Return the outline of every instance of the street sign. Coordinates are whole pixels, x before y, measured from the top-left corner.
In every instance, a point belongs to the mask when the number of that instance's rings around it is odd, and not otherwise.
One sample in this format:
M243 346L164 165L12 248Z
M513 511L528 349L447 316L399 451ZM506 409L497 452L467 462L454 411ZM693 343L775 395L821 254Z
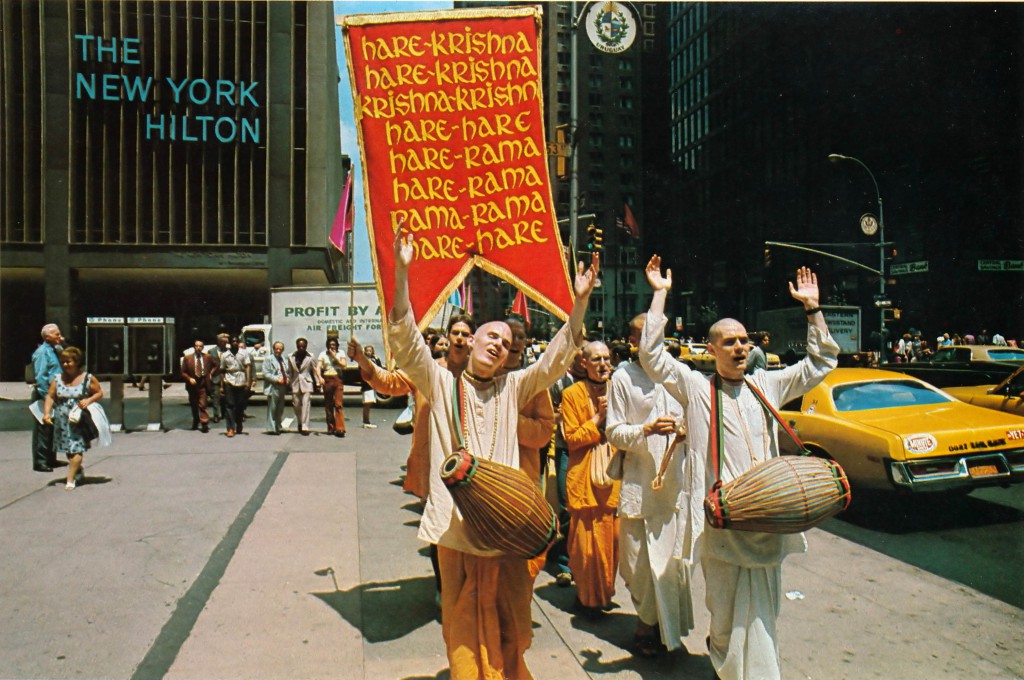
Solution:
M929 261L916 261L912 262L893 264L889 266L889 274L893 276L927 272L929 271Z
M978 271L1024 271L1024 260L978 260Z

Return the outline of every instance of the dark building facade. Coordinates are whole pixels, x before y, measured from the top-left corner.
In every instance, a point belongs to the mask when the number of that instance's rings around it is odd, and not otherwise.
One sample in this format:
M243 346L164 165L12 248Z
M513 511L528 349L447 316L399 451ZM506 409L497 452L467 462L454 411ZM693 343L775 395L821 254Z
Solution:
M198 337L210 342L218 330L236 331L245 323L261 321L269 306L268 288L281 285L336 282L347 269L327 240L343 184L337 92L338 73L332 3L237 0L104 2L96 0L12 0L2 3L2 139L0 143L0 328L0 377L19 378L44 323L58 322L71 342L83 344L86 317L175 317L179 349Z
M999 331L1010 338L1024 335L1024 261L1021 168L1022 73L1019 55L1024 15L1017 4L672 3L668 27L672 158L680 176L676 222L663 226L663 239L677 275L675 307L695 323L690 332L701 334L715 317L734 316L753 324L759 310L789 305L785 281L801 263L821 271L826 301L861 306L865 325L862 346L877 349L879 317L873 298L878 291L878 277L837 260L785 248L764 249L765 240L802 244L878 268L880 237L861 234L859 216L879 211L873 178L854 162L828 163L830 153L855 157L871 170L883 201L886 250L896 252L886 268L889 297L902 314L888 324L890 335L917 328L932 336L942 332Z

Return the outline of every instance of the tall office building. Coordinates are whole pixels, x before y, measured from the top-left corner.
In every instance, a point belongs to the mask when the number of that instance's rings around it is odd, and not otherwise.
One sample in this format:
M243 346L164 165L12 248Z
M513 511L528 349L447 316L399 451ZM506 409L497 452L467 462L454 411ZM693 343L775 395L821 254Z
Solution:
M1019 5L944 4L927 7L901 4L737 3L686 3L671 4L668 28L670 47L671 154L680 176L676 221L661 232L677 272L675 308L685 310L698 334L720 315L755 321L758 310L790 305L785 283L799 264L809 264L822 274L824 301L861 306L865 328L861 346L878 347L878 276L837 260L787 248L764 249L765 241L796 243L879 268L881 234L865 235L858 224L863 213L879 214L879 194L883 200L886 257L887 295L904 313L889 324L890 333L909 330L977 332L983 328L1021 335L1024 253L1019 122L1024 111L1019 52L1024 15ZM851 160L828 163L830 153L857 158L870 172Z
M19 377L45 322L58 322L71 341L82 344L86 317L175 317L179 346L261 319L268 310L270 286L338 281L347 269L327 240L342 188L335 32L331 3L234 0L105 2L100 0L5 0L0 17L3 38L0 164L0 288L4 300L0 312L0 378Z

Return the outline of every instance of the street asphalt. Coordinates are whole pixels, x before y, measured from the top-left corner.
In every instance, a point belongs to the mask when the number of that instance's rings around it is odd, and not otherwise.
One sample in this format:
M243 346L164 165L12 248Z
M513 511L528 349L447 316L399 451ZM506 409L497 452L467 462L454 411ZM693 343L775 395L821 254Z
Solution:
M31 471L27 386L0 383L0 415L24 425L0 430L0 535L4 536L0 580L0 678L231 679L353 678L426 680L448 678L430 565L424 545L416 539L419 504L400 487L409 440L389 429L398 410L374 410L378 430L360 429L358 403L347 406L348 437L339 439L324 434L323 409L316 405L312 436L262 434L265 406L254 400L243 435L228 439L221 422L209 434L180 429L190 421L182 385L173 385L163 393L165 430L146 431L144 417L115 435L113 444L85 455L86 482L73 492L64 491L62 468L45 474ZM809 554L790 557L784 567L780 641L784 678L844 679L1024 678L1024 611L824 531L808 531ZM574 614L572 588L558 588L548 573L538 576L533 603L534 639L526 659L537 679L713 678L704 643L708 622L699 570L695 577L696 628L686 640L687 651L652 660L636 658L628 652L636 617L628 594L620 579L613 610L596 620ZM125 417L140 415L143 394L130 389Z

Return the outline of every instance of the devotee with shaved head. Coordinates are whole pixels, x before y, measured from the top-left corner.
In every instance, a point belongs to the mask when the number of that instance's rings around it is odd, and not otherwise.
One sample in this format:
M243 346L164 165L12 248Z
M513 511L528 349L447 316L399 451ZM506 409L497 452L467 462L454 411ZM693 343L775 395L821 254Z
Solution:
M651 380L662 385L683 406L687 425L686 457L691 458L689 499L691 506L682 535L681 556L687 560L700 559L706 583L706 601L711 617L708 645L714 670L721 680L772 680L782 678L776 631L781 604L781 564L787 554L807 551L803 534L777 534L714 528L706 521L700 505L717 478L714 465L708 464L710 452L712 386L721 400L719 415L722 435L720 440L721 482L729 482L759 463L779 455L777 424L754 393L757 389L774 408L804 394L818 383L837 365L838 345L829 333L819 305L819 289L816 275L806 267L797 270L796 284L789 282L790 294L803 308L807 318L807 352L804 359L779 371L760 371L745 377L750 341L744 325L733 318L720 319L709 329L707 350L715 359L715 374L704 375L671 358L664 347L665 301L672 282L670 269L662 274L660 257L654 255L646 267L647 279L654 292L641 337L640 362Z
M482 324L471 339L469 364L458 378L435 362L414 320L409 297L409 268L415 253L413 236L400 226L395 237L395 272L393 304L388 316L389 334L397 363L429 405L430 413L428 438L431 462L428 494L419 530L419 539L437 544L442 586L442 628L452 680L475 680L479 678L532 678L523 656L532 639L531 603L533 582L525 559L478 546L469 536L438 471L445 457L464 444L471 454L515 468L520 467L516 425L521 408L565 373L583 339L583 318L599 272L596 253L587 269L580 263L574 284L576 299L567 322L552 340L540 361L525 369L499 375L512 345L512 330L503 321Z
M683 647L681 638L690 632L694 624L690 585L692 565L677 556L677 538L689 507L683 481L688 462L685 449L676 438L684 434L682 407L662 386L649 378L639 363L630 361L619 367L610 379L606 433L611 444L624 451L624 469L618 509L620 538L619 544L620 572L632 598L637 615L633 650L637 655L650 657ZM629 323L629 345L638 348L646 315L641 313ZM660 470L664 470L659 489L652 488L652 483Z
M609 446L605 435L608 381L611 375L611 355L607 344L595 340L583 347L583 361L587 376L566 389L563 394L561 408L563 434L569 450L569 466L566 479L570 525L567 543L569 565L576 588L578 606L592 614L610 608L615 588L615 577L618 565L618 521L616 513L619 497L620 481L600 474L602 449Z

